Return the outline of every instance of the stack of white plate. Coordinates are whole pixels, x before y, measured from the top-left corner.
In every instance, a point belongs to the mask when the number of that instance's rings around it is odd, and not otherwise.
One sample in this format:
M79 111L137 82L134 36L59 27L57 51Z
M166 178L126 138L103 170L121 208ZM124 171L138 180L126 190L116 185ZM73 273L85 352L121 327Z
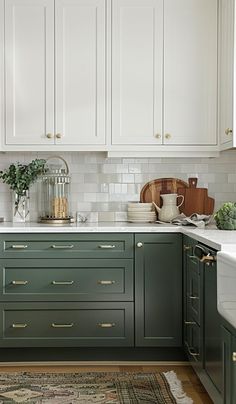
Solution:
M129 222L138 222L142 223L151 222L155 222L157 219L153 204L151 203L147 203L131 202L129 203L128 204L128 213L127 218Z

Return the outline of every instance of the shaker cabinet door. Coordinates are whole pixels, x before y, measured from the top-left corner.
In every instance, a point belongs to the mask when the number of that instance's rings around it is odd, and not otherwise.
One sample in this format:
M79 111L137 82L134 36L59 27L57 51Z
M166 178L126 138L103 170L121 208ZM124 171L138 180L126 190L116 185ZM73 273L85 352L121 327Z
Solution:
M217 0L164 0L164 107L164 143L170 145L217 145L217 139L217 56Z
M49 144L54 143L53 135L54 129L53 125L54 119L54 42L54 4L53 0L9 0L5 2L5 115L6 119L5 126L5 143L8 145L32 145Z
M234 74L234 14L235 0L221 0L219 3L219 133L220 143L223 149L226 149L235 146L235 140L233 140L233 104L234 90L233 86Z
M113 0L112 3L112 145L119 145L123 144L132 145L143 145L152 144L156 145L161 143L162 124L162 63L163 41L163 0Z
M55 124L55 135L57 144L79 145L100 145L105 144L105 37L106 31L105 14L105 0L56 0L55 7L55 44L56 52L55 71L56 75L55 94L55 111L56 115Z

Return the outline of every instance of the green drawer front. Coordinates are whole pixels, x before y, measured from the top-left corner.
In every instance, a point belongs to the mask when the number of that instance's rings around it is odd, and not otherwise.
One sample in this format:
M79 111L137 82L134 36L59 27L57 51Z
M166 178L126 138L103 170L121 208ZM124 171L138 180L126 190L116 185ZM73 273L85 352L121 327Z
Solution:
M19 260L8 259L0 261L0 274L2 287L0 291L0 299L3 301L56 301L133 301L133 261L128 259L74 259L66 260L62 259L52 260L35 260L31 259L25 260Z
M187 275L187 315L191 317L200 325L200 309L201 305L200 294L200 276L195 271L191 270L190 270Z
M60 234L56 234L6 234L0 236L0 255L5 258L59 258L133 258L133 235L129 234Z
M20 304L9 303L0 305L1 311L1 333L0 346L5 347L62 346L133 346L133 303L82 303L78 304L64 303L51 304L49 303L22 303Z

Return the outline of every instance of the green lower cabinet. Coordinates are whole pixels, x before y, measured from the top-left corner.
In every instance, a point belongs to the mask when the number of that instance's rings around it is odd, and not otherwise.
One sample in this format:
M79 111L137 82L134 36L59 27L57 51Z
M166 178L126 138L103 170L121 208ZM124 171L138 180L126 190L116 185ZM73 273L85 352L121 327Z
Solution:
M178 347L182 346L182 249L182 236L178 234L172 234L139 234L135 235L135 345L141 347Z
M236 404L236 330L231 326L223 321L224 325L222 328L222 337L223 359L223 365L224 375L223 379L224 385L223 384L224 399L223 404Z
M59 346L70 347L79 347L84 346L89 347L104 346L133 346L134 341L133 322L133 303L99 303L23 303L19 304L15 303L6 303L0 305L1 317L0 331L1 335L0 342L0 347L55 347Z

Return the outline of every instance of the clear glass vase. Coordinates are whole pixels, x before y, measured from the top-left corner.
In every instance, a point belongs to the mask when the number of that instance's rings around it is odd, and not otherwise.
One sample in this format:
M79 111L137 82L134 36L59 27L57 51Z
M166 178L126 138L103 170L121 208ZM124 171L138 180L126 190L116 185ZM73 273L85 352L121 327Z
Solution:
M25 190L23 195L19 195L17 192L13 191L13 222L28 222L30 219L30 203L29 190Z

